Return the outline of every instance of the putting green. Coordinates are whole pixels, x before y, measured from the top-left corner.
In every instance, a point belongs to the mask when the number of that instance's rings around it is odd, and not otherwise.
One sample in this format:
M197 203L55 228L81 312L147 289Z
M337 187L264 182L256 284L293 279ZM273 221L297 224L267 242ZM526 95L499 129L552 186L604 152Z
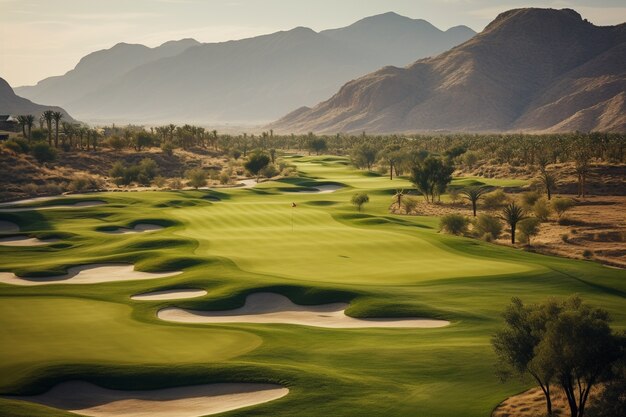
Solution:
M561 259L439 234L437 218L389 215L388 208L397 189L410 189L410 182L352 170L343 157L291 157L302 177L261 183L253 187L205 191L187 191L97 194L98 206L61 206L54 199L42 202L49 210L0 211L0 221L18 224L21 232L40 239L58 239L49 245L32 247L0 246L0 271L31 277L64 275L72 266L108 263L133 263L136 270L150 272L184 271L180 275L144 280L77 285L58 284L32 287L0 284L0 379L0 394L37 394L62 381L82 380L113 389L150 389L218 382L276 383L289 388L288 396L253 408L255 416L319 415L350 416L372 415L487 416L501 400L528 387L515 381L502 385L494 374L490 337L501 322L499 314L513 295L530 302L578 293L586 300L611 311L616 329L626 329L626 273L590 262ZM155 317L158 310L169 307L221 311L242 307L248 295L261 292L282 294L299 306L349 302L346 313L355 317L419 317L449 320L450 326L424 329L392 328L334 329L272 323L167 323ZM70 415L61 411L14 400L0 400L0 414L22 416ZM134 294L183 289L206 290L208 294L186 299L131 300ZM369 193L370 201L359 214L348 202L356 190ZM519 185L518 181L458 178L457 184ZM108 230L131 229L138 224L152 224L164 227L147 233L102 233ZM331 184L343 186L332 193L313 193L314 188ZM95 200L94 195L63 198L64 204ZM249 415L250 410L233 410L228 416Z

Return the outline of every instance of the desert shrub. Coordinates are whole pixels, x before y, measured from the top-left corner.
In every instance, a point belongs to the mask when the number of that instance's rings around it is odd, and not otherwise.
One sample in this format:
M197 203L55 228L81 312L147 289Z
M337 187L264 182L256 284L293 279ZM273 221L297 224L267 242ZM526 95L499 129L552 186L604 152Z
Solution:
M20 153L24 154L29 152L30 151L30 147L27 141L23 139L19 138L15 138L8 141L4 143L4 146L9 149L16 153Z
M379 165L375 171L381 175L385 175L388 173L388 169L387 165Z
M464 166L470 169L474 167L479 160L479 153L475 151L468 151L461 156L461 159Z
M165 141L161 143L161 146L160 146L163 153L169 156L172 156L174 151L175 147L170 141Z
M139 172L137 176L137 180L140 184L145 186L150 185L151 182L158 173L158 167L157 163L153 160L149 158L145 158L138 164Z
M569 241L569 235L566 233L561 235L561 239L564 243L568 243Z
M61 194L67 189L67 184L63 182L64 183L58 183L51 182L47 183L42 187L44 192L48 194L56 195Z
M164 188L166 184L166 180L164 177L160 176L156 176L153 180L152 183L155 187L160 188Z
M552 200L552 207L557 214L559 219L560 220L567 211L573 207L574 207L575 203L572 199L568 198L556 198Z
M443 216L440 220L440 230L450 234L458 235L466 234L469 222L467 218L459 214L449 214Z
M448 190L448 194L451 201L451 202L456 204L457 203L461 200L462 197L458 188L453 188L449 187Z
M123 162L118 161L114 164L108 174L113 178L114 183L118 186L123 185L128 185L134 182L138 182L140 184L145 186L149 185L158 172L158 166L155 161L149 158L144 158L139 164L133 165L125 166Z
M540 221L544 222L548 220L550 215L552 211L551 206L546 198L542 198L538 199L533 206L532 210L536 218L540 219Z
M475 224L476 231L479 236L484 238L489 241L499 238L502 232L503 226L499 219L497 217L485 214L480 214L477 218Z
M40 142L32 146L31 153L36 160L41 164L55 161L57 157L57 151L52 147L46 143Z
M30 196L39 194L40 187L36 185L38 184L31 183L27 183L21 187L21 190L25 193Z
M200 187L206 186L207 182L207 174L203 169L199 168L196 168L186 171L185 175L188 180L188 185L196 189Z
M536 202L541 198L541 194L537 191L529 191L521 194L520 198L522 207L524 207L527 211L531 211Z
M482 204L485 209L490 210L496 210L501 208L505 206L509 201L509 197L503 190L499 189L497 190L483 195L482 200Z
M271 164L269 164L261 170L261 175L267 178L271 178L275 176L279 173L275 165Z
M418 201L417 199L413 197L405 196L402 200L402 204L404 207L406 213L409 214L413 212L417 206L418 205Z
M113 149L117 151L118 151L122 149L126 146L126 142L124 138L120 137L121 136L114 135L109 138L107 142L108 146Z
M86 191L90 189L91 183L89 179L84 176L80 176L73 179L72 179L68 185L68 189L73 192L82 192Z
M286 167L281 171L281 175L285 177L296 176L297 176L297 172L296 168L292 167Z
M179 190L183 188L183 182L181 178L173 178L170 182L170 188L174 189L175 190Z
M530 217L532 218L527 218L519 222L518 227L520 234L520 240L530 245L531 243L531 238L535 236L539 233L540 226L541 220L535 217Z
M225 185L230 183L231 177L228 171L222 171L219 177L220 184Z
M587 249L585 250L584 250L582 254L584 258L588 259L593 257L593 252L591 250Z

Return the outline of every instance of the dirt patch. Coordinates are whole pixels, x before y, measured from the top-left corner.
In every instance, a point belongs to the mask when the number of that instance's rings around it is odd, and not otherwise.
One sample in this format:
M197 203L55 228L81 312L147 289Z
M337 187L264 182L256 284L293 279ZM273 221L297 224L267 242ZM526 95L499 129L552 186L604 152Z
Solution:
M7 398L33 402L87 416L100 417L198 417L206 415L215 414L268 402L288 395L289 390L279 385L246 383L222 383L140 391L111 390L81 381L70 381L59 384L44 394L33 396L12 396Z
M496 407L490 417L538 417L546 415L546 404L544 395L540 388L533 388L522 393L508 398ZM563 391L555 387L551 387L551 398L553 406L553 417L564 417L570 415L567 399ZM601 388L593 388L589 396L588 404L592 402L600 392Z
M205 311L189 310L172 307L159 310L157 316L161 319L166 321L190 323L259 323L292 324L316 327L333 328L371 328L375 327L408 328L431 328L447 326L449 321L421 318L382 318L360 319L350 317L345 314L345 310L349 305L345 303L336 303L313 306L303 306L292 303L288 298L278 294L270 293L256 293L248 296L243 307L236 309L224 311Z
M155 273L149 272L135 271L133 265L125 264L90 264L68 268L68 274L56 276L40 278L23 278L7 272L0 272L0 283L27 286L31 286L57 284L89 284L109 282L138 280L162 278L172 276L181 273L180 271Z

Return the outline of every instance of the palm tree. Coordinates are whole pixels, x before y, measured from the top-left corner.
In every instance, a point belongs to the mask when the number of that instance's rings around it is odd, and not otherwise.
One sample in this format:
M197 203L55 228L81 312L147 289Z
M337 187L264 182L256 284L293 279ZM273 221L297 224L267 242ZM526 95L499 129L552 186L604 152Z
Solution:
M23 137L26 138L26 124L27 126L26 116L24 115L19 115L17 118L17 120L22 129Z
M55 147L59 148L58 147L59 131L60 124L59 126L60 121L63 117L62 113L57 111L52 113L52 116L55 122Z
M402 198L404 195L404 190L402 189L398 189L400 190L396 190L396 192L394 195L394 199L396 200L398 208L399 213L400 212L402 207Z
M51 147L52 143L52 124L53 116L54 112L51 110L47 110L43 112L42 116L46 123L48 132L48 143Z
M471 202L473 211L473 216L476 217L477 205L480 198L489 190L488 187L481 186L483 187L472 187L461 190L460 194L464 196L467 200Z
M556 188L557 182L557 177L553 174L549 173L545 168L542 168L540 172L540 181L547 193L547 197L550 201L552 192Z
M512 202L503 209L501 218L510 226L511 234L511 243L515 245L515 234L517 225L520 221L525 219L524 210L521 206L519 206L514 202Z
M35 122L35 118L34 115L30 114L28 115L26 115L26 125L28 128L28 140L31 141L32 137L32 129Z

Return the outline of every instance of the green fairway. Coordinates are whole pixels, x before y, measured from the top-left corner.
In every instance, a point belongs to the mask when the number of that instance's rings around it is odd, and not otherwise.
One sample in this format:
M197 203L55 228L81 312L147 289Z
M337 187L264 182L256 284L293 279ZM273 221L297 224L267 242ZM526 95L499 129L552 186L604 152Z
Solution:
M64 202L104 200L104 205L76 208L62 207L38 211L0 212L0 220L16 222L26 236L60 239L50 245L30 247L0 246L0 270L26 277L61 275L71 266L101 263L133 263L139 271L184 271L172 277L82 285L57 284L28 287L0 284L0 394L38 393L63 380L81 379L112 388L151 388L214 382L272 382L289 387L288 396L253 408L231 411L222 415L289 416L370 416L487 417L501 400L529 386L513 381L502 385L494 373L490 337L501 324L500 313L514 295L530 302L577 293L590 303L610 310L616 329L626 329L626 272L590 262L561 259L438 233L438 218L390 215L388 209L396 189L410 190L410 182L355 170L342 157L290 157L301 177L262 183L253 188L163 192L111 193L65 198ZM346 313L356 317L424 317L450 320L450 326L431 329L329 329L283 324L185 324L165 322L155 318L159 308L172 306L202 310L223 310L242 306L247 295L258 291L281 293L297 304L351 303ZM131 295L170 288L195 288L208 290L206 295L189 299L145 301L130 300ZM27 403L0 399L0 415L41 416L71 414ZM144 233L110 234L105 232L141 223L161 225L163 229ZM348 202L355 191L367 191L371 200L360 213ZM520 185L519 181L462 178L456 184ZM333 193L312 193L314 186L337 183L343 187ZM55 205L54 199L38 205Z

